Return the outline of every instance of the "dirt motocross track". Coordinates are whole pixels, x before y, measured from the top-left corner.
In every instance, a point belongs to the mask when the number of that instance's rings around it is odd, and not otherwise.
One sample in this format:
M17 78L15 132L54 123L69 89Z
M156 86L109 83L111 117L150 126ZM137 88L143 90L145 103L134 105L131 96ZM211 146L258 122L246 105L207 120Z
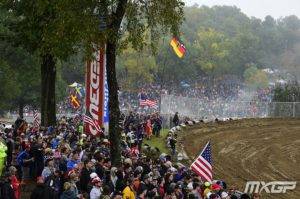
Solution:
M262 192L262 198L287 199L300 199L300 119L246 119L224 122L201 124L187 128L181 136L181 140L189 157L193 158L200 153L200 151L208 140L211 140L212 146L213 169L214 179L222 179L226 181L229 186L236 185L240 191L244 191L246 182L249 181L263 181L267 183L271 181L297 181L296 189L293 191L288 191L284 194L267 194Z

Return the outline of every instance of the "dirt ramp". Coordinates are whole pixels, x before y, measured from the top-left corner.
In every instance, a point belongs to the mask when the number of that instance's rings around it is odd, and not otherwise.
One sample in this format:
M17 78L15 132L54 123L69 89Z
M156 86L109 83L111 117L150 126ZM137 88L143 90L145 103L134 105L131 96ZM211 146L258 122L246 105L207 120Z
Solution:
M296 190L287 192L286 194L263 194L263 198L294 199L300 199L300 119L246 119L242 120L215 123L201 124L186 130L181 138L188 155L192 158L199 154L201 149L209 139L212 143L214 177L216 179L224 179L230 185L237 185L243 192L247 181L263 181L267 182L274 181L297 181Z

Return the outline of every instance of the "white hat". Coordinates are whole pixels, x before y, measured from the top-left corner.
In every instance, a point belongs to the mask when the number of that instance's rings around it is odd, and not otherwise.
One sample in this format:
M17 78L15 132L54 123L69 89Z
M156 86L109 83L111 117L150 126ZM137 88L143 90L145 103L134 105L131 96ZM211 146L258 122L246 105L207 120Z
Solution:
M104 143L109 143L109 140L108 139L104 139L103 142Z
M209 198L212 193L210 192L209 191L206 195L206 198Z
M98 177L98 175L97 174L93 172L93 173L90 174L90 178L93 179Z
M228 197L228 193L226 192L222 192L221 194L221 198L223 199L227 199L225 198Z

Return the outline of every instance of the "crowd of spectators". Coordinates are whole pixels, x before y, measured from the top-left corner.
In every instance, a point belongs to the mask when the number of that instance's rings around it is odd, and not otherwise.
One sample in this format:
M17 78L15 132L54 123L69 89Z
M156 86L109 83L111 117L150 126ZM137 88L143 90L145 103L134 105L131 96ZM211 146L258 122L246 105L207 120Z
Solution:
M121 146L122 160L120 165L112 165L110 157L110 143L106 132L96 137L84 134L80 117L70 118L61 118L56 125L45 128L36 129L29 127L21 132L18 127L23 121L19 118L11 129L5 128L1 135L1 141L7 143L6 162L0 185L0 199L17 199L24 198L24 188L34 181L37 185L30 193L30 199L94 199L113 198L136 199L157 198L170 199L197 198L210 199L251 198L247 195L240 193L233 188L229 188L223 180L216 180L209 182L204 181L186 166L176 161L175 155L176 135L171 133L168 137L168 143L172 150L170 154L161 153L160 149L143 144L145 139L149 139L153 136L160 136L161 122L159 114L143 115L133 112L124 116ZM175 116L174 124L178 122Z

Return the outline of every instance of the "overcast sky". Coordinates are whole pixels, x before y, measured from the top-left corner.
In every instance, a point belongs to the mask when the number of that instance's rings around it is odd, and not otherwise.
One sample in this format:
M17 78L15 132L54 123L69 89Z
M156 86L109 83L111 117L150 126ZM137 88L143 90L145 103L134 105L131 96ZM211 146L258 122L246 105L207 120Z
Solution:
M249 16L254 16L263 19L265 16L270 15L274 17L274 18L278 18L284 16L292 15L296 15L300 18L300 0L186 0L184 1L188 4L186 5L192 5L196 3L199 5L205 5L209 6L218 5L234 5L241 9L242 11L243 12Z

